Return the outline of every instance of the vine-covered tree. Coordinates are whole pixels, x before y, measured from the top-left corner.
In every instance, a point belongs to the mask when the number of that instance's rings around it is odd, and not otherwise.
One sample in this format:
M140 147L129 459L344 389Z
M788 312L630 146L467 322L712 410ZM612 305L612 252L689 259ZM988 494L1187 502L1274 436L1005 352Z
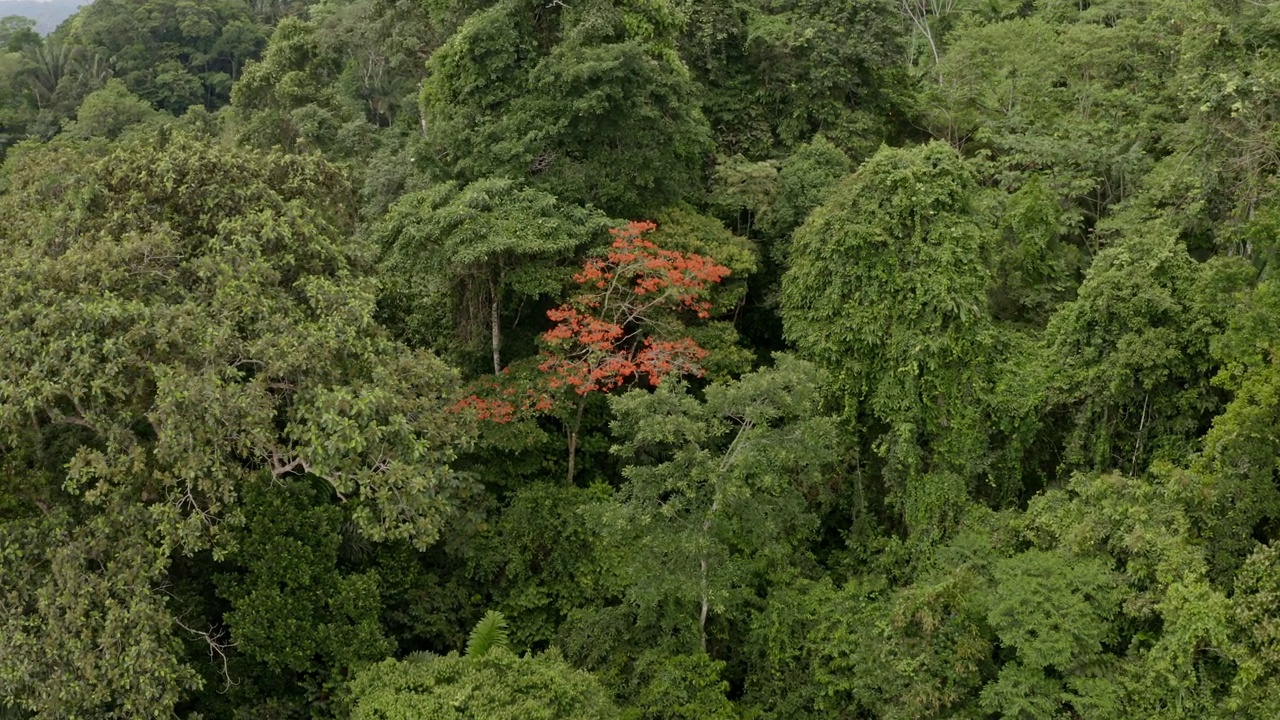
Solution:
M422 93L422 128L445 176L468 183L492 175L532 179L534 186L569 202L589 203L616 217L643 217L696 191L711 134L695 98L696 89L673 47L680 16L667 0L644 2L545 3L534 0L504 0L470 17L454 36L432 55Z
M790 268L783 278L781 310L787 337L802 354L827 369L844 402L847 419L868 450L881 458L889 497L913 532L935 533L966 499L969 485L981 476L987 455L979 394L991 350L987 305L989 233L974 213L975 179L951 147L933 142L914 149L883 149L837 188L794 235Z

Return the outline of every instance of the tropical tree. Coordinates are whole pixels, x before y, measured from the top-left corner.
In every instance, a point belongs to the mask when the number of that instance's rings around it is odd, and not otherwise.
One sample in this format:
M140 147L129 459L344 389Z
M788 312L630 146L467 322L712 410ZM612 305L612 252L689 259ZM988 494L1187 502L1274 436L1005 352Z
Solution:
M0 427L4 428L3 456L18 478L0 525L0 569L21 582L5 583L0 677L10 699L47 717L90 713L103 717L164 716L197 680L176 653L182 613L163 591L172 558L210 549L217 557L228 551L226 529L244 521L241 498L249 487L304 475L326 483L331 497L349 504L355 525L373 539L404 538L424 548L437 538L464 483L447 464L467 437L466 424L445 414L455 377L437 358L396 344L374 322L373 248L351 240L350 190L336 170L317 160L253 155L184 138L157 136L151 143L116 148L103 158L74 144L31 149L10 160L7 191L0 199L0 293L6 309L0 317L8 341L0 355Z
M155 119L160 114L145 101L130 92L119 79L111 79L103 88L87 95L77 111L75 122L67 128L67 133L78 138L101 137L112 139L119 137L127 128Z
M810 364L781 355L775 367L743 376L739 381L709 386L701 403L681 383L665 383L652 393L637 390L611 399L617 443L612 451L626 462L622 475L627 479L612 502L601 508L601 527L624 585L623 596L638 607L642 619L661 612L679 614L671 626L683 629L690 641L685 651L708 653L710 627L718 614L734 619L759 583L796 567L807 539L816 529L815 505L830 491L832 474L838 458L836 421L820 413L821 374Z
M466 346L471 338L487 336L494 374L502 371L503 316L510 305L519 305L557 294L568 279L567 265L577 253L602 239L610 223L599 213L562 203L544 192L520 188L508 180L488 179L461 188L451 182L405 196L392 207L374 231L375 238L385 249L383 266L393 281L385 302L404 338L445 351L453 338ZM432 323L434 313L440 313L443 323Z
M73 71L74 64L83 54L82 48L54 40L50 40L42 44L30 47L27 53L29 64L28 77L38 107L42 109L49 107L55 102L59 88Z
M911 532L938 532L949 514L964 503L970 483L982 474L988 458L979 389L994 350L987 307L989 232L973 217L974 180L967 167L949 146L935 143L912 149L883 149L836 189L793 236L790 268L783 277L781 307L786 335L802 355L826 369L843 399L849 424L882 460L890 501L904 516Z
M1197 263L1167 229L1153 221L1143 235L1123 239L1095 257L1074 301L1061 306L1048 322L1037 376L1029 382L1045 389L1047 407L1070 417L1063 460L1065 468L1120 469L1133 474L1141 473L1153 457L1176 461L1195 450L1195 439L1221 404L1219 393L1210 383L1215 373L1208 345L1224 323L1227 309L1210 300L1242 280L1243 264L1230 262Z
M711 135L695 99L695 88L673 48L679 15L666 0L640 4L609 1L577 6L528 0L504 0L471 16L451 39L432 55L421 95L423 131L445 177L469 183L488 176L529 177L534 187L570 202L592 204L615 217L644 217L696 191Z
M570 667L556 651L519 657L506 648L506 622L501 614L491 610L472 631L464 656L454 652L446 656L416 655L400 661L388 660L362 673L352 685L356 702L352 720L435 718L463 720L514 720L519 717L540 720L602 720L620 717L619 711L596 680L587 672Z
M287 18L276 27L261 58L247 62L239 82L235 83L229 99L239 121L239 133L244 144L265 148L278 148L288 151L310 151L349 152L353 150L344 129L356 128L357 136L364 128L364 118L354 98L344 97L336 84L343 67L343 59L340 49L323 42L323 36L316 24L293 18Z
M707 297L709 289L731 273L728 268L705 256L665 250L643 237L656 227L651 223L630 223L627 228L613 230L615 240L607 257L590 259L574 278L581 292L568 303L547 312L555 326L543 335L545 346L538 369L548 377L545 381L550 390L570 390L577 396L575 416L567 422L568 482L573 480L578 437L588 394L611 391L638 377L646 380L656 386L669 376L698 375L707 352L686 334L681 313L697 319L709 319L712 307Z

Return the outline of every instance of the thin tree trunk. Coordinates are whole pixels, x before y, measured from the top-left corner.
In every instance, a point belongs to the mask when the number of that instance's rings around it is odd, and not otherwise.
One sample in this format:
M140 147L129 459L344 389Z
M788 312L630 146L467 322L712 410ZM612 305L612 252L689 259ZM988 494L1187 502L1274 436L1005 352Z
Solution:
M575 475L576 453L579 434L584 414L587 399L584 395L579 402L575 419L572 426L568 429L568 469L566 485L573 485Z
M1137 462L1142 450L1148 417L1149 401L1149 392L1144 397L1144 403L1131 463L1131 474L1138 475Z
M700 560L700 615L699 620L701 648L705 655L707 648L707 640L706 625L709 615L709 598L708 561L704 555ZM741 446L738 442L752 425L748 420L743 426L734 440L729 452L721 466L721 473L727 471ZM708 535L714 516L718 510L719 498L715 497L707 515L702 524L703 535Z
M491 275L489 279L490 291L490 310L491 338L493 367L495 375L501 374L501 325L498 289L499 285L498 279Z
M700 619L699 617L701 649L704 654L707 652L707 642L706 625L709 613L709 596L707 575L708 567L708 563L705 557L700 559L701 578L700 579L701 598ZM704 531L707 527L709 520L704 525Z
M699 584L700 594L700 610L699 617L700 643L703 654L707 649L707 637L706 628L710 607L708 570L709 566L708 559L704 556L699 558L700 574ZM720 475L728 472L745 442L744 437L755 427L751 420L744 420L738 430L719 468ZM713 520L719 509L719 497L715 496L702 525L704 536L709 535Z

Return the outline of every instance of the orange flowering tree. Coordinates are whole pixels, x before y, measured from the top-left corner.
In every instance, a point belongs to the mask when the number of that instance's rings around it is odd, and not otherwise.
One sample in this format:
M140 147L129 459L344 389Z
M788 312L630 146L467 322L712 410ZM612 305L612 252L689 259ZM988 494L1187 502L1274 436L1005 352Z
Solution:
M711 303L705 298L709 288L729 275L730 270L707 257L663 249L643 237L657 227L651 222L630 222L627 227L612 230L613 243L606 256L589 260L574 278L580 289L570 301L547 313L556 325L543 335L544 351L540 367L551 389L568 388L578 395L576 416L568 424L569 478L572 482L577 442L586 395L593 392L607 392L637 378L657 386L666 376L701 375L700 363L707 353L690 338L682 335L681 314L703 319L710 317Z
M697 374L706 352L689 338L679 336L683 329L678 317L682 312L703 319L710 317L711 304L704 298L709 288L729 275L729 269L706 257L662 249L643 236L657 227L650 222L632 222L625 228L612 230L614 241L608 255L590 260L574 278L580 290L572 300L547 313L556 326L542 336L546 347L540 370L548 374L550 388L568 387L580 395L613 389L639 376L655 386L668 375Z
M663 249L644 237L657 227L651 222L630 222L626 227L612 230L613 241L607 255L589 260L573 278L577 288L569 301L547 312L555 326L542 335L543 346L533 387L500 379L459 403L459 408L470 408L481 418L505 424L521 415L548 412L553 408L552 393L570 391L569 397L578 396L566 428L569 450L569 482L573 479L577 441L588 394L610 391L636 380L656 385L669 376L699 375L706 351L684 333L684 320L710 318L711 304L706 298L710 288L728 276L731 270L708 257Z

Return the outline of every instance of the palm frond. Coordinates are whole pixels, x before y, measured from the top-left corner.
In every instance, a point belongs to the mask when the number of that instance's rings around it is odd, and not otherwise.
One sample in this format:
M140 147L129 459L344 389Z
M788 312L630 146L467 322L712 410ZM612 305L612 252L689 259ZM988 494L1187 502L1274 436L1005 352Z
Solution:
M507 622L504 615L500 611L489 610L470 633L466 649L466 657L480 657L495 648L507 648L509 640Z

